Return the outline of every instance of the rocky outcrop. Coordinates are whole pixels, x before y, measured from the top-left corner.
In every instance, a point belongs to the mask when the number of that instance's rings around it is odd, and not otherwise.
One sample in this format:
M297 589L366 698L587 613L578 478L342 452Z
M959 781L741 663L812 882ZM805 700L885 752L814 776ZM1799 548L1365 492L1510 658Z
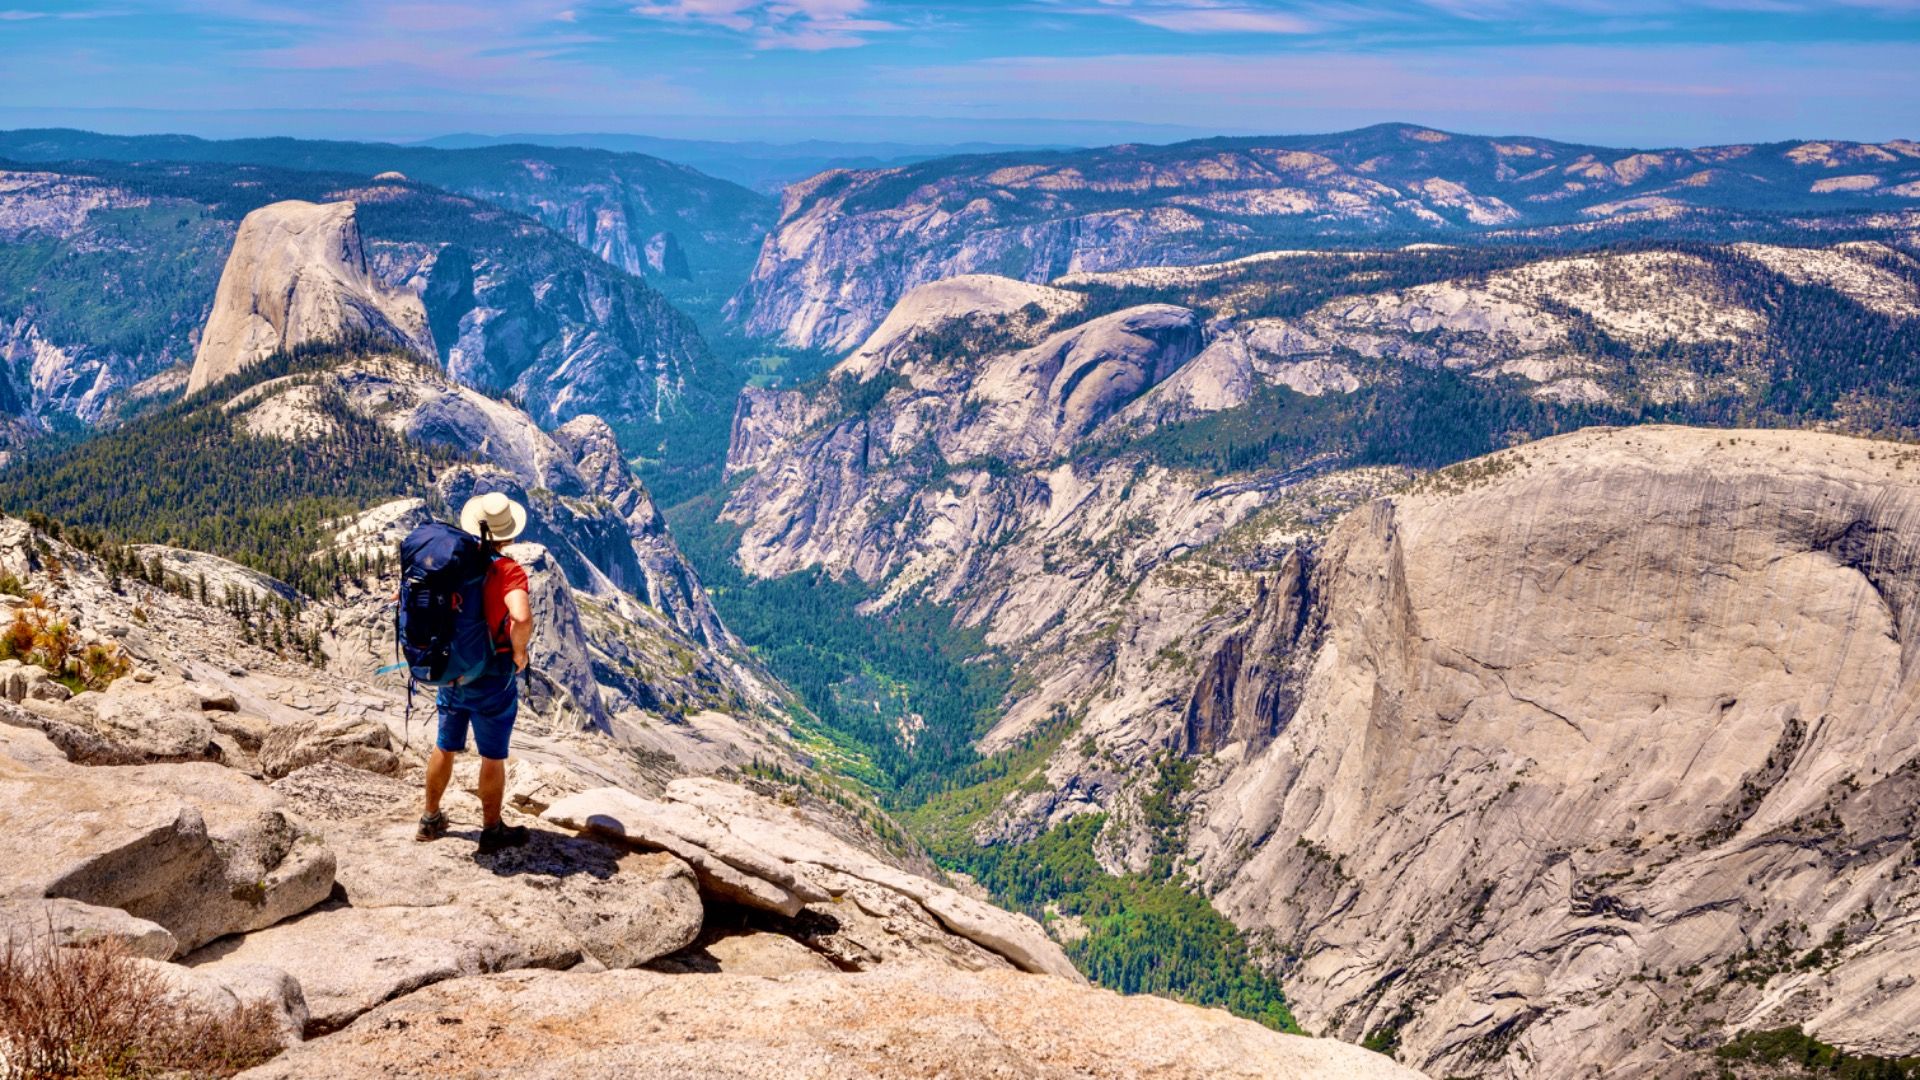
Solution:
M395 752L391 733L384 723L362 717L309 718L290 724L274 726L264 736L257 748L259 767L266 778L277 779L302 768L322 762L333 761L370 772L388 774L401 770L401 760Z
M554 439L566 450L588 491L607 500L626 525L628 540L642 573L644 586L628 586L638 598L668 617L682 633L712 648L734 648L739 643L725 627L694 571L678 547L650 494L633 475L609 425L598 416L578 416L551 433Z
M414 841L423 746L408 738L395 688L362 682L366 665L347 661L354 596L312 614L341 656L322 666L279 659L254 642L234 640L227 614L139 579L110 588L92 557L10 519L0 519L0 568L47 586L50 604L120 645L139 667L90 697L123 702L112 725L63 701L0 702L0 828L19 839L0 860L0 938L33 946L118 940L161 977L166 993L215 1013L260 1003L296 1054L355 1051L363 1017L493 972L592 981L596 972L665 988L618 1010L647 1030L684 1010L648 1011L680 996L721 1009L750 1008L730 979L768 988L821 979L805 996L874 1016L863 994L927 1017L973 1010L946 1047L962 1076L978 1052L1015 1071L1094 1068L1126 1076L1141 1062L1241 1060L1265 1075L1282 1066L1363 1076L1392 1066L1357 1049L1280 1036L1213 1010L1092 992L1038 926L922 876L923 858L891 848L841 806L792 787L660 776L701 762L659 762L599 730L556 729L544 714L523 715L511 765L509 817L533 827L528 846L476 856L479 809L471 771L458 771L444 804L453 830L431 844ZM103 768L78 764L47 734L56 725L53 709L107 748L152 742L137 729L194 710L212 727L219 760ZM863 1048L831 1039L814 1049L826 1071L867 1071L876 1043L927 1039L921 1024L877 1030ZM255 579L213 557L173 551L172 562L245 586ZM716 1055L746 1054L745 1045L675 1018L670 1025ZM360 1069L298 1055L285 1066L304 1074ZM365 542L374 519L393 527L407 515L387 513L346 531ZM1154 1043L1113 1032L1123 1025L1155 1025ZM762 1068L792 1060L787 1049L761 1047ZM57 577L33 568L26 552L61 565ZM541 809L560 829L521 815Z
M1009 913L886 864L823 831L748 796L742 789L709 779L685 779L668 785L661 799L649 800L618 789L589 790L556 802L543 813L544 819L573 828L617 837L639 847L670 852L686 860L700 876L705 889L736 903L792 918L820 903L823 915L846 899L876 918L912 914L1027 971L1084 981L1064 954L1030 918ZM893 899L869 897L874 890L896 894Z
M412 839L418 796L416 785L339 766L321 766L312 772L296 772L278 785L291 805L324 830L339 861L337 900L277 926L209 946L184 959L194 970L217 975L241 966L263 964L292 973L304 989L313 1034L335 1029L385 1000L447 978L522 967L569 968L585 962L613 968L637 966L691 944L702 925L702 906L691 871L673 858L623 852L598 842L543 830L526 847L476 859L464 827L439 843L421 844ZM450 809L466 821L478 814L473 797L457 792Z
M1245 1020L1152 997L1125 997L1064 982L1005 973L960 973L901 968L856 975L820 974L781 977L613 972L592 975L519 973L446 983L379 1009L344 1031L242 1075L249 1080L321 1075L443 1076L447 1061L471 1057L476 1029L498 1033L488 1044L489 1066L530 1078L606 1075L794 1080L827 1076L984 1078L1010 1076L1115 1080L1148 1075L1176 1080L1211 1078L1410 1080L1419 1075L1355 1046L1276 1033Z
M729 277L711 288L731 289L743 275L762 232L760 197L653 159L633 158L667 186L713 184L719 201L745 200L720 211L722 235L700 227L712 205L699 200L641 221L601 219L586 203L624 204L621 185L542 181L505 155L481 171L528 181L528 190L489 189L440 173L425 183L380 179L341 188L340 171L290 172L291 144L279 140L267 151L271 171L225 161L164 161L178 146L131 151L130 165L101 159L110 146L61 149L55 135L20 150L56 163L34 173L0 172L0 238L29 237L38 255L0 276L0 413L26 417L30 425L66 415L93 424L168 382L150 380L212 346L203 329L243 214L282 205L355 203L380 209L357 216L358 240L310 254L332 266L289 295L271 284L260 304L220 302L227 352L293 343L279 314L307 294L353 297L341 305L352 328L438 359L456 378L494 393L512 393L550 425L588 411L645 427L684 412L725 414L701 378L708 354L693 323L643 281L642 240L670 222L693 262L692 271ZM605 248L614 266L572 241L577 226L583 244L597 228L622 247ZM351 144L329 143L309 148L351 151ZM664 189L650 186L644 198L659 199Z
M191 394L242 371L274 353L307 344L363 338L433 358L435 350L425 310L416 295L384 285L371 272L352 201L317 204L292 199L255 209L241 222L196 353L186 392Z
M0 873L0 894L11 901L68 900L95 908L116 909L165 930L179 953L226 935L265 928L324 899L334 884L334 854L272 794L240 773L215 764L130 767L110 771L69 764L53 744L34 731L0 726L0 826L10 838ZM69 907L60 917L82 937L106 933L156 953L166 940L149 931L78 922Z
M120 945L129 956L167 961L180 952L177 938L161 924L135 917L118 908L104 907L66 898L0 898L0 949L11 946L19 950L44 941L57 947L88 947L111 941Z
M300 982L285 971L268 965L236 965L217 971L204 971L152 960L140 960L135 963L159 977L163 994L192 1008L217 1017L248 1008L263 1008L282 1047L300 1043L311 1019Z
M642 483L629 470L609 427L597 417L579 417L550 435L521 410L461 385L435 371L399 357L374 355L352 359L302 381L274 379L238 394L224 406L248 419L277 403L280 426L293 425L284 437L297 441L300 426L324 421L317 400L289 399L300 389L335 389L348 407L417 443L446 448L486 464L447 467L437 478L436 492L451 507L480 491L503 490L532 510L528 539L544 545L576 589L614 602L623 593L638 618L637 600L652 608L651 620L712 649L736 648ZM387 551L420 517L424 505L416 500L410 509L394 504L369 511L372 517L361 523L343 523L343 543L366 555Z

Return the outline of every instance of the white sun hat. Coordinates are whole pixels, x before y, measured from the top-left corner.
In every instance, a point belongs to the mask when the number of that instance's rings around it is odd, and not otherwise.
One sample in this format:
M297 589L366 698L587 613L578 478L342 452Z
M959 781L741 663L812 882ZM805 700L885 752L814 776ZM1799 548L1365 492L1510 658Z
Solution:
M465 503L461 512L460 521L462 529L485 540L508 541L520 535L526 527L528 515L524 507L503 493L494 492L474 496Z

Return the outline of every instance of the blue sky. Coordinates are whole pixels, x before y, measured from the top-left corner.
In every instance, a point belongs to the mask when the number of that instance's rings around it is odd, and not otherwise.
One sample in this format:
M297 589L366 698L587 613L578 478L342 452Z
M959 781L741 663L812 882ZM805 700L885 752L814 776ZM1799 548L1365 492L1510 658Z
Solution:
M265 0L0 0L0 125L69 124L103 130L410 138L450 132L609 131L710 138L1068 141L1165 140L1193 135L1328 131L1393 119L1481 133L1523 133L1638 147L1814 137L1876 139L1920 137L1920 0L1534 0L1310 0L625 0L616 4L546 0L284 3Z

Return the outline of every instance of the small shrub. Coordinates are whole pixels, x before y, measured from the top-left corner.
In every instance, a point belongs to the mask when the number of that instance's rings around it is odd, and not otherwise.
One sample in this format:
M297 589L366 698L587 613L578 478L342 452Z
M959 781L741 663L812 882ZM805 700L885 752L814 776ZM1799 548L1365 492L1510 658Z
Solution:
M103 644L94 644L86 647L77 660L76 678L89 690L102 690L115 680L129 673L131 669L131 663L117 647Z
M261 1001L229 1013L217 1013L172 997L160 973L131 959L121 944L111 941L84 948L55 948L49 940L31 943L8 942L0 952L0 1078L7 1080L141 1080L148 1077L212 1078L229 1076L272 1058L280 1049L272 1007Z
M23 597L27 596L27 589L25 583L17 576L11 572L0 572L0 595Z
M27 608L16 609L13 621L9 624L3 636L0 636L0 659L10 659L23 658L32 652L38 630Z
M0 634L0 659L17 659L23 663L39 666L74 691L100 690L131 670L131 664L115 644L97 643L81 646L69 623L37 593L15 611L14 618Z

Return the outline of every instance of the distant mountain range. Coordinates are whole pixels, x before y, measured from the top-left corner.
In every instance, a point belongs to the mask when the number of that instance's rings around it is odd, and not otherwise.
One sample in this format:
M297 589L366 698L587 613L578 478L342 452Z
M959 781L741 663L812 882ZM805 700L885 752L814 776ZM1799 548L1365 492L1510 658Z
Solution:
M775 193L788 184L827 169L863 169L893 167L946 156L1060 150L1072 148L1067 144L1018 144L979 142L932 143L874 142L809 139L793 142L699 140L613 133L548 134L520 133L497 136L457 133L419 141L416 145L444 149L465 149L511 145L586 148L645 154L688 165L708 174L768 193Z
M752 262L775 206L766 196L683 165L640 154L562 147L494 146L455 150L389 144L272 138L215 141L180 135L116 136L66 129L0 131L0 159L31 163L107 160L129 162L184 161L265 166L278 169L372 176L391 173L492 202L533 216L625 272L660 279L671 273L664 256L666 236L681 250L694 283L720 290L731 288Z
M1415 242L1592 245L1637 235L1718 239L1779 238L1778 217L1920 208L1920 143L1904 140L1878 144L1825 141L1657 150L1614 149L1533 138L1460 135L1410 125L1391 124L1329 135L1210 139L1165 146L1124 145L1077 151L944 158L897 168L823 174L786 190L778 224L733 312L746 332L844 352L857 344L913 286L962 273L988 272L1039 282L1073 272L1209 262L1281 247L1396 246Z

